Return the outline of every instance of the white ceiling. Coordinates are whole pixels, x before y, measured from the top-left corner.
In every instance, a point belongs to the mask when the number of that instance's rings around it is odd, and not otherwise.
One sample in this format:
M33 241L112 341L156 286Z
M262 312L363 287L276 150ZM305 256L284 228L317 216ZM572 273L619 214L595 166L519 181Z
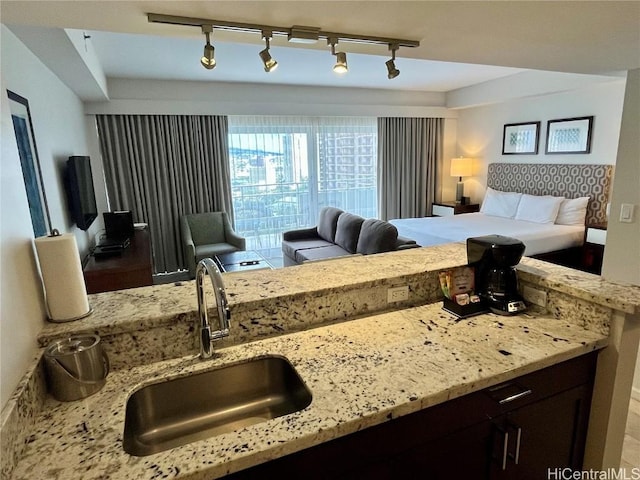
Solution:
M378 47L382 55L348 54L349 73L342 75L336 74L332 70L335 59L328 50L291 48L284 39L276 38L272 43L270 53L278 62L278 68L269 74L265 72L258 54L265 46L214 41L217 65L214 70L207 70L201 66L199 60L203 50L204 38L175 38L163 36L87 31L104 71L108 77L262 83L404 89L442 92L517 73L523 70L506 67L498 67L402 58L397 58L396 66L401 72L400 76L392 80L388 80L385 62L390 58L386 47ZM350 47L345 44L338 46L346 50Z
M52 69L69 70L70 62L60 62L52 52L71 55L71 45L53 45L55 36L41 33L64 28L79 29L91 36L89 41L107 77L117 77L386 88L444 92L531 69L606 75L616 71L640 68L640 1L543 1L539 2L519 1L268 1L23 1L1 0L0 7L1 20ZM294 25L318 26L323 30L419 40L419 48L400 48L396 64L402 73L397 79L387 80L384 63L389 57L385 47L342 42L339 48L348 52L349 73L341 77L330 71L333 61L325 42L304 48L287 44L286 39L277 36L272 43L272 53L280 67L270 75L264 72L257 54L264 47L259 35L215 31L213 38L218 66L210 72L198 65L205 38L198 28L147 23L148 12L290 27Z

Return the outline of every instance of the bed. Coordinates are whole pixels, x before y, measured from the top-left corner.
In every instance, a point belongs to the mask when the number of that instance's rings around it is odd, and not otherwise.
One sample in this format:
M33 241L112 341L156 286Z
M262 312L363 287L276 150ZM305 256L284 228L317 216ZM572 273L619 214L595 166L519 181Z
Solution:
M397 219L389 221L397 228L400 235L413 239L421 246L430 246L453 242L465 241L467 238L493 234L503 235L516 238L522 241L526 245L525 254L529 256L573 247L582 245L584 237L584 226L541 224L487 215L479 212L445 217L433 217L402 219Z
M481 212L444 217L428 217L390 220L402 236L415 240L421 247L463 241L470 237L494 234L504 235L520 239L526 245L525 256L538 256L563 252L582 245L584 240L585 224L602 223L606 221L606 211L613 167L609 165L518 164L506 163L493 163L488 166L487 187L487 196ZM504 199L503 192L516 192L519 201L525 198L532 203L516 205L517 215L507 218L510 212L497 215L495 210L488 207L494 190ZM575 203L583 199L580 221L567 222L560 219L564 206ZM555 220L537 218L539 201L551 202L559 205L560 211L556 208L555 214L560 224ZM563 197L571 200L550 200L551 197Z

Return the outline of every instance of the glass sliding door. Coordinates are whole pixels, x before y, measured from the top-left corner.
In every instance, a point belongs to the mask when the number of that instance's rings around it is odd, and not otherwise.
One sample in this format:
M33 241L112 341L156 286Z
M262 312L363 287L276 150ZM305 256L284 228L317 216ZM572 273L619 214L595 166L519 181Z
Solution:
M236 231L247 238L247 249L258 250L267 258L281 257L282 231L316 225L319 209L325 206L334 206L365 217L377 217L376 176L377 146L377 130L375 118L348 117L247 117L229 116L229 147Z

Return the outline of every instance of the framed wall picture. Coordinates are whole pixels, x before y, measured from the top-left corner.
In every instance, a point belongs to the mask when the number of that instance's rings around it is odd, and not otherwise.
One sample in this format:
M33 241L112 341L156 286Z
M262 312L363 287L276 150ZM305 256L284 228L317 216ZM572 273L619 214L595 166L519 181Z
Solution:
M586 117L580 117L563 119L549 120L547 124L547 134L545 154L586 154L590 153L591 145L591 139L594 116L588 116Z
M504 124L503 137L503 142L502 155L515 155L519 154L526 155L537 154L538 150L540 126L540 121L532 122L509 124Z
M51 230L51 222L43 183L43 179L38 156L28 102L27 99L11 91L7 90L12 121L14 127L23 176L26 190L31 219L35 237L48 235Z

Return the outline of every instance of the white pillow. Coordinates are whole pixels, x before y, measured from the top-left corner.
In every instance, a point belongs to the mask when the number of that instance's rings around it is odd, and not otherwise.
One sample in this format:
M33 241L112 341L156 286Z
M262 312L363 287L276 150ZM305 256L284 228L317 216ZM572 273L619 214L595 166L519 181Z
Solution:
M587 207L590 197L580 197L573 199L564 199L561 204L555 223L562 225L585 225L585 220Z
M517 220L522 220L537 223L548 224L555 223L559 209L564 197L544 196L539 196L523 194L519 204L515 218Z
M486 215L509 218L513 218L515 216L522 194L513 192L503 192L487 187L486 193L481 207L480 212Z

